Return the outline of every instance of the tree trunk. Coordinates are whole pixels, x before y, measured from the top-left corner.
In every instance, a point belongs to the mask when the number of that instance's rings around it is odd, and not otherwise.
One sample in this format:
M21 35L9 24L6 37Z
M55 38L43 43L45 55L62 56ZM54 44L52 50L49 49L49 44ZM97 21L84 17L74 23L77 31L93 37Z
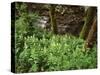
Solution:
M85 48L92 48L95 40L94 34L95 35L97 31L97 22L96 18L95 18L90 30L90 31L86 40L85 44Z
M55 5L50 5L50 11L49 9L50 15L51 25L51 29L54 34L57 34L57 30L58 32L57 27L56 20L55 9Z
M29 14L32 13L32 9L34 9L32 7L33 3L27 3L27 10Z
M87 37L92 24L94 16L96 12L96 8L94 7L89 7L86 12L86 16L84 25L80 34L80 38L86 39Z

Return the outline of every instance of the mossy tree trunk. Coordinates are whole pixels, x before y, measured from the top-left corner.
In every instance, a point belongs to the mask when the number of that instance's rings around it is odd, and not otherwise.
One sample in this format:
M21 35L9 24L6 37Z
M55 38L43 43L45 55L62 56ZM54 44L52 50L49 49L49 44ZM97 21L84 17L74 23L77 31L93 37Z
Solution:
M49 16L50 15L51 27L52 32L55 34L57 34L58 30L57 29L56 18L55 9L55 5L52 5L51 3L49 11L50 12Z
M80 38L86 39L87 37L92 24L94 16L96 12L96 8L94 7L88 7L87 11L86 12L86 16L84 25L81 32L80 33Z
M87 38L85 44L85 48L92 48L95 40L95 37L94 37L97 31L97 22L96 18L95 18L92 25Z

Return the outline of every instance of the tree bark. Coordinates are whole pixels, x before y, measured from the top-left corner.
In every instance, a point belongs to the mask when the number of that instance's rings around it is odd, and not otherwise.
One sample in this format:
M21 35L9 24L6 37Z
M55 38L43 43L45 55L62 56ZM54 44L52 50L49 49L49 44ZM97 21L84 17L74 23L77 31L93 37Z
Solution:
M49 10L50 14L48 15L50 15L51 25L51 29L54 34L57 34L58 30L57 29L56 19L55 10L55 5L50 5L50 9Z
M96 12L96 8L94 7L89 7L86 12L86 16L84 25L81 32L80 33L80 38L86 39L87 37L92 24L93 20L94 17Z
M96 18L95 18L90 30L90 31L86 40L85 44L85 48L92 48L95 40L93 39L95 39L94 35L96 34L97 30L97 22Z

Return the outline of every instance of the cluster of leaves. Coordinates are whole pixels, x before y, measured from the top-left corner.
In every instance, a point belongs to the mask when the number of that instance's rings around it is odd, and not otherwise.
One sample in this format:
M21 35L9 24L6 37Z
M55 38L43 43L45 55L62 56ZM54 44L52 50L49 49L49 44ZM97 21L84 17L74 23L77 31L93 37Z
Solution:
M47 33L43 33L41 37L43 38L40 39L34 35L29 37L25 38L24 47L23 53L22 51L21 53L18 60L20 60L21 65L18 66L22 68L17 70L19 70L18 72L30 72L47 71L54 71L65 70L82 69L92 68L96 68L96 63L97 65L96 59L97 61L96 56L96 46L93 47L95 48L92 48L90 53L85 53L82 51L84 43L84 40L77 38L73 36L66 35L60 36L62 35L54 35ZM27 65L24 65L25 64ZM26 70L27 68L27 71Z
M39 17L36 13L32 13L28 14L26 10L27 7L25 3L16 3L16 11L17 15L16 13L15 26L15 32L16 46L15 56L16 55L15 57L16 61L15 65L16 63L16 68L20 68L19 70L21 71L21 68L24 66L28 64L24 64L24 61L23 64L19 67L18 66L20 63L21 65L19 58L20 53L23 51L24 51L24 46L25 40L24 42L25 39L23 38L33 35L33 33L37 32L36 26L36 22Z

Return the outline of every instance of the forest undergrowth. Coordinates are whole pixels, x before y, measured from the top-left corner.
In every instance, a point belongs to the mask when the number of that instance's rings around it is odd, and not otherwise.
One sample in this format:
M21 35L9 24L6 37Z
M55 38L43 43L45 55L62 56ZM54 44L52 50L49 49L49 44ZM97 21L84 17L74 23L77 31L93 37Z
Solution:
M16 16L15 24L16 28L15 37L16 42L15 55L15 68L17 73L33 72L56 71L72 70L79 69L89 69L96 68L97 66L97 48L95 43L93 47L94 48L89 48L85 49L84 46L85 40L80 38L66 33L67 34L62 35L56 34L54 34L50 31L45 30L47 29L42 29L38 27L37 26L37 20L40 16L39 17L36 13L28 14L24 11L20 9L21 14L19 18L19 16ZM24 10L24 7L23 8Z
M35 26L29 28L27 25L29 23L25 23L24 19L23 21L22 19L21 21L22 29L21 26L18 24L21 22L17 22L18 21L20 21L20 19L19 19L16 21L16 29L17 29L16 34L16 72L30 72L47 71L53 71L66 70L83 69L96 68L96 63L97 65L96 58L97 58L96 54L97 52L96 45L91 49L89 49L85 50L84 45L84 40L79 38L72 35L64 34L66 35L56 35L51 32L49 32L45 30L43 30ZM89 52L84 52L86 51L91 51ZM23 27L27 27L26 29ZM20 27L17 26L19 25ZM30 33L32 34L29 34Z

